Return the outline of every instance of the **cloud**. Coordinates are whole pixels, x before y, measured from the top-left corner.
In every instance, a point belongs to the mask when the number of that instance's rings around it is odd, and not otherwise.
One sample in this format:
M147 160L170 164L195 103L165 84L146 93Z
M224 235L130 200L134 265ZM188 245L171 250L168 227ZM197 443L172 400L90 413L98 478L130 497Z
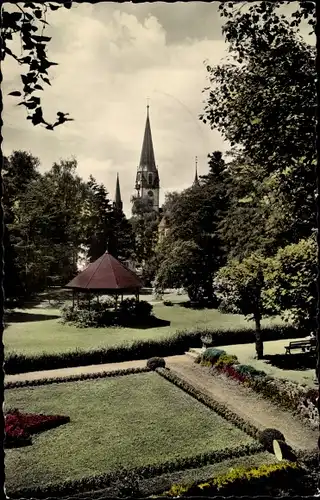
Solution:
M164 202L164 193L169 190L180 190L191 184L194 177L194 156L198 156L199 175L207 172L207 154L215 150L227 151L228 147L218 132L201 123L198 118L203 108L203 89L207 84L204 60L208 59L212 65L219 62L226 54L227 47L221 34L221 20L217 13L217 5L198 2L141 4L103 2L94 4L84 3L75 4L70 10L62 9L49 14L46 34L52 37L49 47L49 59L60 64L50 71L51 87L47 86L42 94L44 114L48 120L54 120L57 111L69 112L74 121L61 126L51 132L39 127L34 127L25 118L24 110L17 106L14 98L5 96L8 92L21 88L19 70L14 61L7 58L3 65L4 122L3 133L5 154L9 154L15 149L29 150L40 159L43 171L49 169L54 162L74 156L78 159L78 173L86 179L91 174L114 195L116 175L119 171L125 213L130 216L130 199L133 193L136 172L141 150L146 114L146 97L150 98L151 126L162 191L159 201Z
M48 33L52 38L49 51L50 59L60 64L50 71L52 86L46 88L42 96L45 115L52 120L57 111L69 112L75 121L59 127L53 132L30 125L21 109L13 98L4 98L4 151L7 155L14 149L27 149L40 158L43 170L50 168L53 162L76 155L80 175L86 178L91 174L100 182L104 183L113 197L115 187L116 173L120 174L121 190L126 214L130 214L130 198L133 193L136 169L139 160L145 124L146 98L150 97L152 131L162 190L161 201L167 189L182 189L192 182L194 174L194 156L198 154L200 174L206 171L206 155L214 149L225 149L225 145L219 135L200 123L198 116L202 109L202 89L206 83L206 76L203 60L209 57L212 62L218 62L225 52L226 46L222 40L210 40L207 36L191 39L186 26L172 44L172 19L169 44L163 14L161 23L155 12L162 12L159 4L156 9L147 8L142 16L141 6L126 4L78 4L69 11L62 9L50 15ZM19 70L11 60L4 63L5 84L4 93L20 87ZM195 3L184 17L193 26L197 9ZM175 16L187 10L174 5ZM163 8L168 14L173 8L163 3Z

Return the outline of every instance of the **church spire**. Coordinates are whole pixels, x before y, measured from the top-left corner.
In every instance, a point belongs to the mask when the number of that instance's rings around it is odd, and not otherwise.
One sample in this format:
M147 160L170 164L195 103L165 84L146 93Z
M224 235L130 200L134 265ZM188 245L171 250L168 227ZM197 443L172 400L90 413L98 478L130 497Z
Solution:
M151 130L149 115L149 101L147 107L147 115L143 142L139 166L140 168L144 167L144 170L151 172L155 172L157 170L155 160Z
M116 188L115 193L114 208L119 211L122 211L123 205L121 198L120 185L119 179L119 175L117 172Z
M193 184L194 187L199 187L200 185L198 177L197 166L198 159L196 155L195 160L195 178Z

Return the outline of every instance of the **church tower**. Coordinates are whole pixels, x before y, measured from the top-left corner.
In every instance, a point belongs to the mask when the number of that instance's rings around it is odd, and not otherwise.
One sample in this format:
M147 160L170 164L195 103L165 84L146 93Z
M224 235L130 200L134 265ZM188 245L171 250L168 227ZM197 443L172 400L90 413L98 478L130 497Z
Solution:
M197 155L195 158L195 176L193 184L193 187L199 187L200 185L198 177L197 164Z
M115 197L113 205L115 210L118 212L122 212L123 207L122 198L121 200L120 186L119 179L119 175L117 172L116 188L115 193Z
M152 139L149 115L149 104L147 107L147 114L144 137L143 142L139 165L137 170L135 187L138 198L148 201L155 211L159 212L159 196L160 186L158 170L156 165Z

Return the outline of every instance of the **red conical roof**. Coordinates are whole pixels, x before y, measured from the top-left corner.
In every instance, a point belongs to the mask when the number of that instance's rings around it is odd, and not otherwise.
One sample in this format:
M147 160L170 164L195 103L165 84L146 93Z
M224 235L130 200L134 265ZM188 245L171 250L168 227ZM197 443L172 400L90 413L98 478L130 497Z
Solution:
M107 252L94 262L88 265L88 267L72 280L68 284L65 288L70 288L86 290L104 290L106 291L135 290L143 287L142 283L136 274L127 268L110 254Z

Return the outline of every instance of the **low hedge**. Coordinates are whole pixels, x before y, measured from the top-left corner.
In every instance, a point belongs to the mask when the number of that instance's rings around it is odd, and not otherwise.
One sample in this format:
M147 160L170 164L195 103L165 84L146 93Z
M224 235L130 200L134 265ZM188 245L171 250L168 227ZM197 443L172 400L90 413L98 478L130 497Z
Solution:
M235 468L225 474L213 478L205 483L185 485L173 485L170 490L162 495L167 497L188 496L214 496L217 494L225 496L236 495L244 495L252 493L258 494L258 488L260 494L265 493L275 488L282 490L292 487L292 481L296 482L297 478L306 472L297 465L289 462L282 462L280 463L265 465L249 469L241 468Z
M258 438L260 431L252 424L243 419L224 405L216 401L200 391L186 381L173 371L163 368L158 368L156 372L178 387L180 388L206 406L214 411L225 419L230 421L234 425L255 439Z
M254 330L242 328L237 330L221 330L211 331L207 330L179 331L167 338L138 341L131 343L91 350L78 350L59 353L45 353L30 355L13 352L6 354L4 367L6 374L13 374L62 368L116 362L128 361L136 359L147 359L156 356L163 357L182 354L190 348L201 347L201 337L208 334L213 335L217 346L222 345L241 344L254 342ZM271 328L266 328L262 330L263 339L274 340L285 338L301 337L301 333L291 326L278 326Z
M124 480L129 476L141 479L151 478L162 474L194 468L198 468L213 463L218 463L228 459L260 453L263 448L259 443L253 443L244 446L199 454L192 457L182 458L169 461L156 465L144 466L131 469L127 469L123 468L115 471L95 476L87 477L77 480L69 480L59 484L49 484L42 486L31 488L23 488L12 491L6 491L11 498L31 498L42 499L55 495L59 497L79 493L92 491L108 487L112 482Z
M81 374L77 375L73 375L65 377L49 378L38 379L34 380L27 380L12 382L8 382L4 384L4 389L10 389L35 386L48 385L56 383L63 383L97 379L110 377L115 377L127 375L134 374L149 372L151 368L145 367L140 368L132 368L110 371L106 371L102 372Z

